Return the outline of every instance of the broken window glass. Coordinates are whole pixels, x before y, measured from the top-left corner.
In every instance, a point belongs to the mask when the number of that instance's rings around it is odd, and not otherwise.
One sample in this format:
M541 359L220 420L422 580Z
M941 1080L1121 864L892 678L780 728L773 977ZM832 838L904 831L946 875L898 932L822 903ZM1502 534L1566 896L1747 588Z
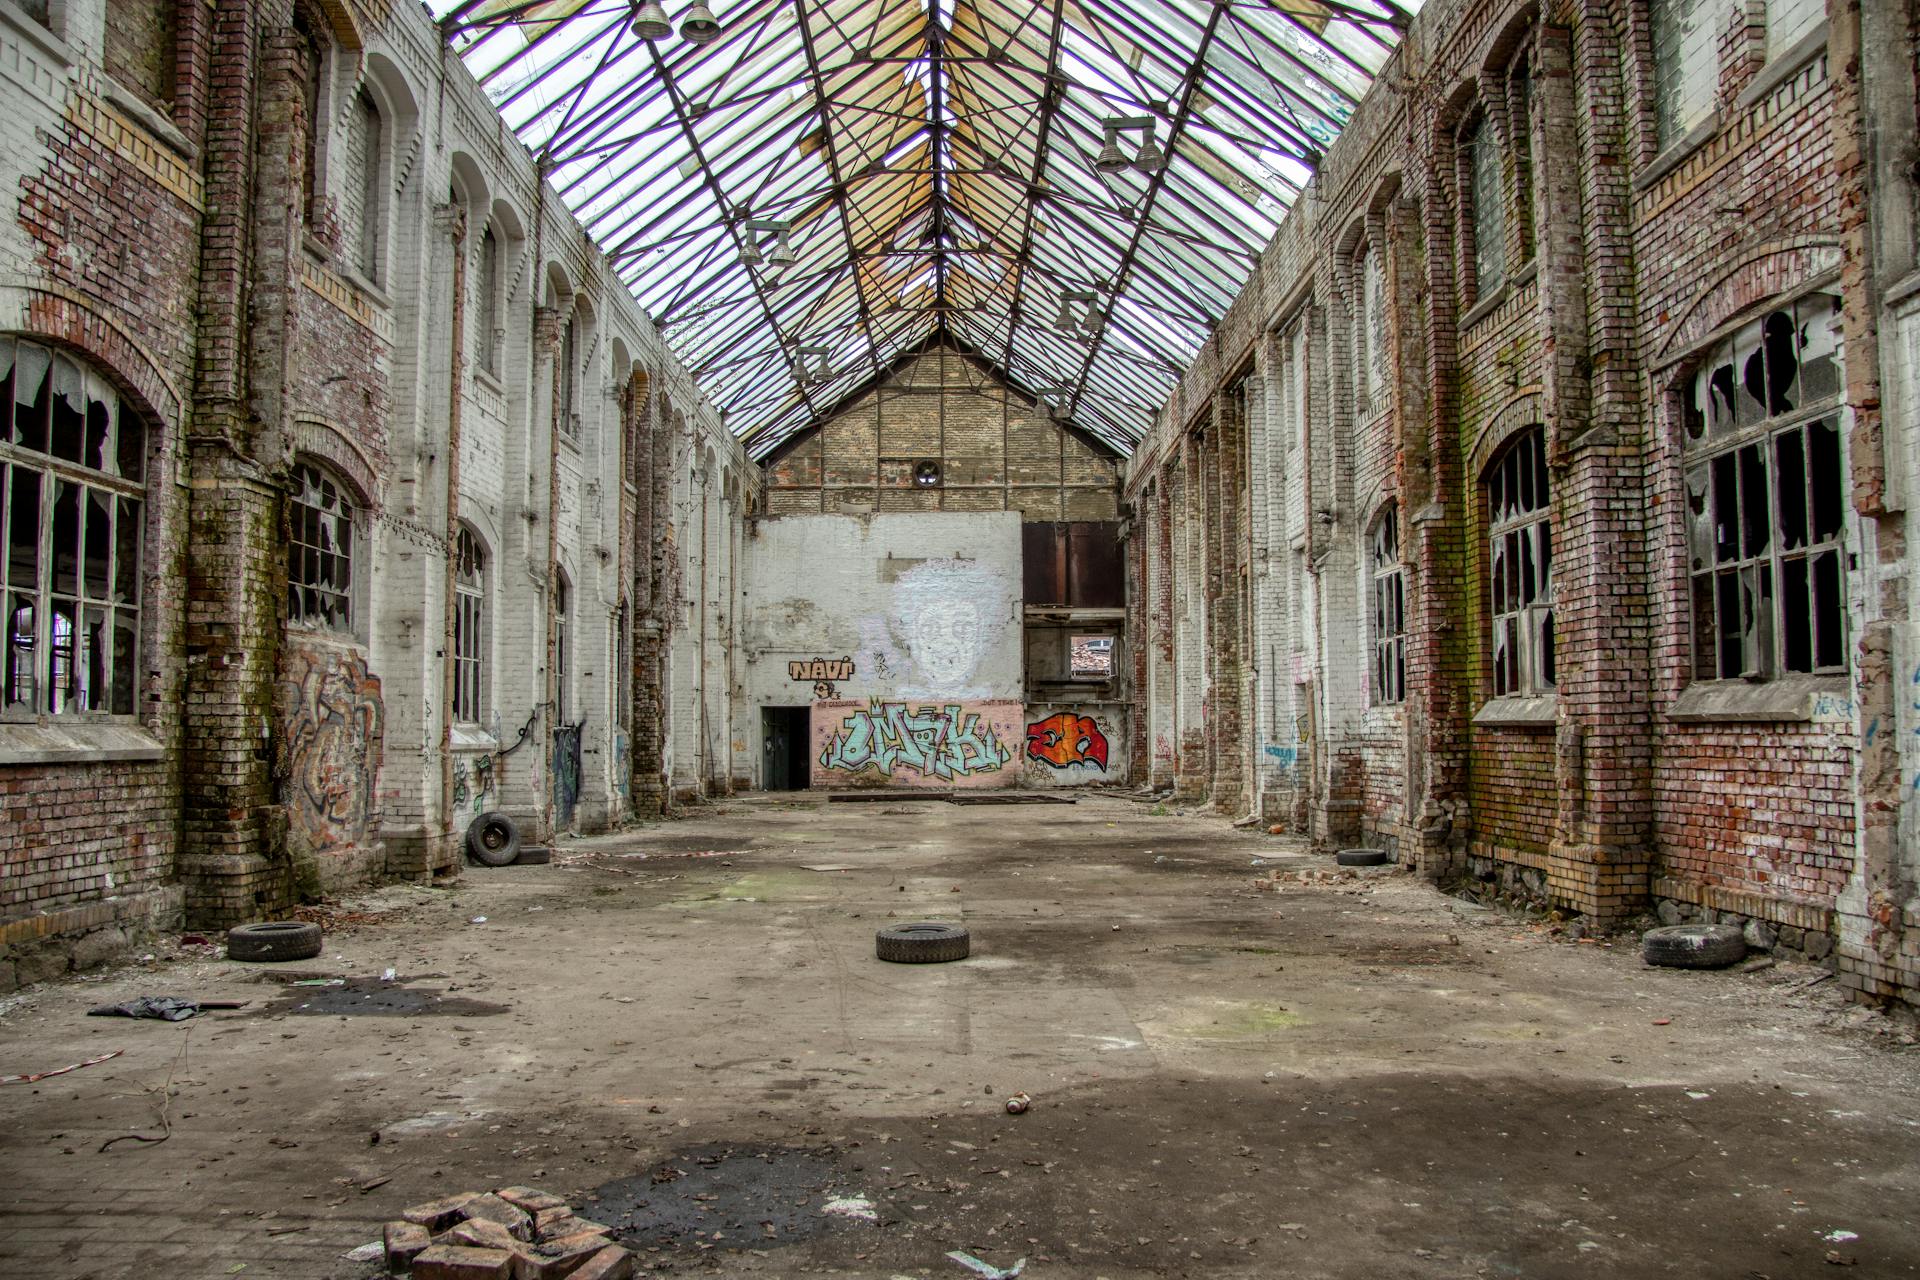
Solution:
M1541 427L1527 428L1502 450L1488 470L1490 603L1493 616L1493 671L1495 696L1546 692L1554 683L1552 606L1550 490Z
M1405 696L1405 602L1404 573L1400 562L1396 507L1390 504L1375 523L1370 559L1374 629L1373 640L1372 692L1374 703L1385 704L1402 702Z
M1847 627L1842 552L1847 487L1837 402L1840 387L1834 299L1818 294L1750 322L1709 351L1693 384L1693 399L1711 398L1716 421L1700 460L1686 474L1697 678L1764 680L1780 673L1844 671Z
M303 464L294 471L295 490L289 504L288 624L314 630L351 631L353 624L352 591L356 509L339 483L312 464Z
M0 707L21 713L131 712L138 619L140 488L126 477L116 433L130 441L137 456L145 436L108 381L73 358L33 343L15 340L0 345L0 410L11 410L11 437L0 436L0 525L8 544L0 568L0 602L5 602L4 671L0 673Z

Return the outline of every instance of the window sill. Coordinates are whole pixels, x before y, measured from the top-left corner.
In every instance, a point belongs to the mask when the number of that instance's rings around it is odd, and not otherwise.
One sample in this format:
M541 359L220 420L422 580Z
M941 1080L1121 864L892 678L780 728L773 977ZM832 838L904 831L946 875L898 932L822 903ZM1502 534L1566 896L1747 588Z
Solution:
M1823 20L1796 44L1767 63L1735 101L1735 110L1745 110L1768 97L1783 84L1794 77L1826 49L1828 40L1828 24Z
M1810 722L1821 716L1822 698L1849 698L1848 677L1796 675L1776 680L1752 683L1728 680L1696 681L1686 688L1665 715L1673 723Z
M1651 187L1674 170L1690 156L1718 134L1721 124L1720 114L1716 109L1691 130L1653 158L1633 181L1633 189L1637 192Z
M0 723L0 766L86 764L158 761L166 754L160 742L137 723L122 722L78 721L63 723L50 721L38 723Z
M451 750L458 754L499 752L499 743L497 738L477 725L455 723L451 731Z
M497 375L477 364L473 371L473 378L476 383L488 389L497 395L505 395L505 386Z
M64 69L73 66L72 54L66 42L46 25L31 17L11 0L0 0L0 20L38 48L44 54L56 60Z
M1474 714L1472 722L1476 727L1524 729L1551 729L1557 720L1557 694L1549 693L1533 695L1510 695L1491 699Z
M1474 304L1461 319L1459 326L1462 334L1496 310L1508 299L1512 286L1512 282L1504 279L1490 296L1484 298Z
M378 286L361 274L357 269L347 266L344 263L333 268L340 277L366 296L369 301L384 310L390 311L392 307L391 298Z
M186 137L161 111L109 76L103 76L105 97L113 106L127 115L187 162L192 163L197 157L196 149Z

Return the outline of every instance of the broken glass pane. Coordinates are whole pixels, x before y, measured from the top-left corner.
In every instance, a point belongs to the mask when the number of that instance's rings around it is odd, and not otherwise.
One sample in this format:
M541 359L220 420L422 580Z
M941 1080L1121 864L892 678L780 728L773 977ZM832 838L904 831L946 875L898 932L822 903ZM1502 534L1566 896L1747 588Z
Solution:
M1842 466L1840 437L1837 419L1829 418L1812 423L1808 429L1811 499L1813 522L1812 538L1815 543L1837 539L1842 528L1845 488Z
M1774 443L1776 475L1775 489L1782 551L1791 551L1807 546L1807 500L1805 465L1802 432L1795 430L1776 437Z

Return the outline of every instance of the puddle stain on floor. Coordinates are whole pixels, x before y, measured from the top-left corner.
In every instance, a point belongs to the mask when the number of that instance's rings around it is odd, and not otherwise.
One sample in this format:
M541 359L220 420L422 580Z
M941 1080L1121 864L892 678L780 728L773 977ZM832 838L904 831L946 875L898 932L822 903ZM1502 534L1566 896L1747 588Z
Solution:
M633 1249L759 1249L804 1241L835 1230L858 1229L859 1219L829 1214L826 1206L850 1194L834 1150L767 1146L731 1146L715 1144L690 1148L659 1161L645 1173L605 1183L583 1197L580 1212L611 1228L615 1239Z
M507 1005L374 978L355 978L331 986L311 987L290 986L286 993L261 1008L261 1015L414 1016L494 1016L511 1012Z

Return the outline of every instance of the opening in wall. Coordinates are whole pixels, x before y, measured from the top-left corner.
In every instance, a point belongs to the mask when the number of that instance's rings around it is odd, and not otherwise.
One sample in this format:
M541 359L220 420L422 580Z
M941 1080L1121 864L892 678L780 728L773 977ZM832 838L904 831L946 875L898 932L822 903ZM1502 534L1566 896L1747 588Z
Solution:
M1070 637L1069 654L1069 678L1074 680L1106 681L1112 678L1114 665L1114 637L1110 635L1075 635Z

